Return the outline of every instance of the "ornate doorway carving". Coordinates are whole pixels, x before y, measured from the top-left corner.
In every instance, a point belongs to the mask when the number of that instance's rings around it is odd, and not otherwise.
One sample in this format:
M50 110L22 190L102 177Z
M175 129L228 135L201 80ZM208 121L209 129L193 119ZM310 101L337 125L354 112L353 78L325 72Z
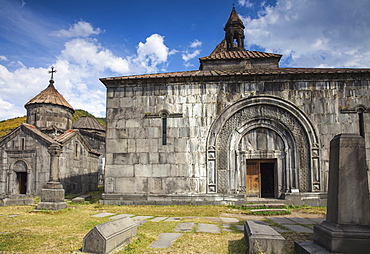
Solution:
M307 116L293 104L282 99L272 96L256 96L241 100L224 109L212 125L207 140L207 165L208 193L246 193L246 161L253 159L275 160L275 180L276 185L274 195L278 197L293 188L299 188L301 192L320 191L320 168L319 147L317 133Z

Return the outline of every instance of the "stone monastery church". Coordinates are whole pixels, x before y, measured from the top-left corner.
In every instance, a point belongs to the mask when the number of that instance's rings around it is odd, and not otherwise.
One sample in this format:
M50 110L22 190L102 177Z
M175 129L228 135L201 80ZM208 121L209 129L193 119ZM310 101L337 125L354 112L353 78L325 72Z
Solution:
M336 135L342 133L355 133L365 137L369 166L370 125L370 69L318 68L279 68L279 60L283 55L246 50L244 46L244 26L234 8L224 28L225 37L210 55L200 58L200 69L194 71L115 77L100 79L107 89L107 119L105 189L102 204L162 204L201 203L218 204L230 201L244 201L249 198L280 198L291 199L297 196L304 200L325 198L328 179L330 140ZM30 128L26 125L21 127L30 132Z
M72 124L72 117L75 111L72 107L55 88L52 76L49 86L24 105L27 110L27 121L0 139L0 198L4 197L31 196L40 195L41 190L52 177L50 171L52 161L51 157L56 158L58 172L57 176L62 184L66 193L78 193L98 190L98 176L99 158L104 157L105 143L105 129L93 117L83 117Z

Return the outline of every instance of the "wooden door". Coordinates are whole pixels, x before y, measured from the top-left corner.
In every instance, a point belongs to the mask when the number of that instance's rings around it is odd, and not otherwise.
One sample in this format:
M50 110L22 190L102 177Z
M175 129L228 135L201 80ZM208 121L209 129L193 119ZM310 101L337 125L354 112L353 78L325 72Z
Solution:
M246 196L249 197L260 197L260 167L258 162L247 162L246 177Z

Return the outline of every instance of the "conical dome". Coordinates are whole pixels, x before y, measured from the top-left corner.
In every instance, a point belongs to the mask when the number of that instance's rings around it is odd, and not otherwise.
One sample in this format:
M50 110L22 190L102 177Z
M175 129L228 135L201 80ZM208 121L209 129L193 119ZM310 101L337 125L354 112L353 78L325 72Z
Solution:
M28 105L35 104L51 104L63 106L71 109L74 110L72 106L66 101L62 95L58 92L54 86L54 81L50 80L49 86L45 89L42 91L27 103L25 105L26 109Z
M51 79L48 87L42 91L31 100L24 105L27 110L27 123L33 125L42 130L50 129L50 127L55 127L62 130L66 130L72 128L72 117L74 113L74 109L54 87L54 81L55 80Z
M75 129L94 130L101 131L105 131L105 129L95 118L88 116L83 116L73 123L73 128Z

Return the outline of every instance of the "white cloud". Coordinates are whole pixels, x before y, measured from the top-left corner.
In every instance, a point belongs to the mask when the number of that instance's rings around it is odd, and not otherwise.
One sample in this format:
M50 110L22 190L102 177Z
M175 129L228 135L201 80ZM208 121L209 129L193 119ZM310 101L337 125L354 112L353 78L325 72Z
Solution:
M9 102L5 101L0 98L0 109L1 107L0 114L0 119L5 119L14 118L20 116L24 116L23 111L19 112L17 108L15 108L15 105ZM11 115L10 113L11 111Z
M202 43L202 42L196 39L194 41L190 43L189 47L184 51L182 52L181 56L185 63L184 64L185 67L187 68L191 66L193 66L193 64L189 63L190 60L195 58L196 57L200 54L201 50L195 48L201 47Z
M92 25L89 23L84 21L80 21L76 23L70 26L71 27L67 30L63 29L53 32L52 35L59 37L71 38L80 37L88 37L92 35L97 35L99 34L103 31L99 28L94 29Z
M6 56L4 56L0 55L0 61L7 61L8 60Z
M239 5L244 6L248 8L249 8L253 7L253 3L252 3L248 0L240 0L238 1Z
M190 44L191 49L192 48L196 48L201 46L202 44L202 42L196 39Z
M199 55L201 51L200 50L196 50L191 53L187 52L186 51L183 55L182 53L182 59L186 62L187 62L192 59Z
M64 44L64 48L57 57L55 62L49 65L53 65L57 71L54 77L55 81L55 86L58 90L75 109L83 109L97 116L105 116L105 102L106 90L103 84L99 80L100 77L105 77L115 75L125 75L141 73L155 72L167 65L168 56L177 52L176 50L171 50L165 45L163 36L157 34L153 34L146 39L145 43L139 42L136 53L123 57L116 56L108 49L102 46L97 39L85 38L77 38L69 40ZM48 86L48 81L50 77L48 73L49 67L45 68L38 68L28 67L19 61L10 61L7 66L0 64L0 107L6 110L1 110L0 119L6 119L27 114L23 105ZM9 69L15 69L13 72Z
M370 1L364 0L345 1L337 0L330 1L312 0L278 0L275 6L263 6L256 20L249 17L242 18L245 25L246 45L247 50L256 46L264 49L268 52L273 52L283 54L281 62L285 66L316 67L366 67L370 66L370 53L368 46L370 43L370 31L368 23L370 19Z
M137 57L132 58L132 62L137 66L132 67L138 71L143 70L146 72L158 72L158 65L165 63L170 53L169 49L164 43L164 37L158 34L154 34L147 38L145 43L140 42L137 49Z

